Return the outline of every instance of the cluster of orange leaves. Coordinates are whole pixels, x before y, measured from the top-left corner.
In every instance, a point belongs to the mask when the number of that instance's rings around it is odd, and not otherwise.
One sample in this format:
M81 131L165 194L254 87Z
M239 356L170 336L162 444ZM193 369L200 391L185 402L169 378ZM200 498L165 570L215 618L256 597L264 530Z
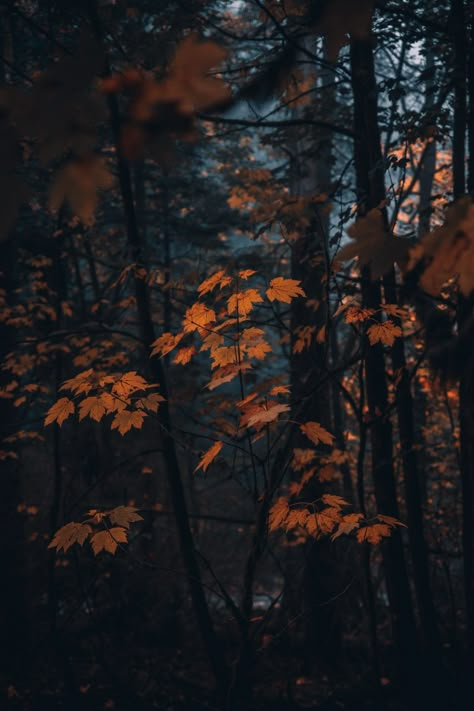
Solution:
M103 551L115 554L118 544L128 543L128 532L131 523L144 519L133 506L119 506L111 510L100 512L95 509L88 511L86 519L82 522L71 522L60 528L55 534L48 547L52 549L67 551L73 545L77 543L82 546L88 539L95 555Z

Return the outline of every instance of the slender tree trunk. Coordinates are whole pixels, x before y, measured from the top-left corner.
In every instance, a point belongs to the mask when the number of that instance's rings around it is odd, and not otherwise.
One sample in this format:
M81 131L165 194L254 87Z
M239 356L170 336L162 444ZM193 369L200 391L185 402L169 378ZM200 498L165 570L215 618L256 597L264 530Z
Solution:
M159 359L153 357L150 361L150 369L165 400L160 407L160 428L162 440L163 454L183 559L186 571L197 623L203 640L219 693L223 697L227 688L228 672L220 643L215 631L204 590L189 519L182 475L175 443L173 436L168 389L164 371ZM119 182L124 212L127 238L132 261L138 265L143 261L143 245L136 218L130 169L122 154L120 144L120 118L118 104L115 95L109 95L108 104L114 141L116 147ZM151 345L156 339L148 289L144 280L135 278L135 294L141 335L147 354L151 353ZM103 43L103 31L95 0L89 0L89 17L99 42Z
M352 84L354 99L354 121L355 137L354 154L360 217L379 204L385 198L384 175L378 121L377 92L373 59L372 38L364 40L353 40L351 47ZM388 394L383 347L380 343L373 346L366 343L365 368L368 407L371 421L372 466L376 501L379 512L399 518L396 486L393 465L392 427L388 414ZM388 540L383 549L384 562L395 643L398 653L400 671L406 683L414 680L417 666L416 662L417 638L409 583L401 536L397 529ZM362 273L362 297L364 306L378 310L382 301L380 282L372 280L369 269L365 268Z

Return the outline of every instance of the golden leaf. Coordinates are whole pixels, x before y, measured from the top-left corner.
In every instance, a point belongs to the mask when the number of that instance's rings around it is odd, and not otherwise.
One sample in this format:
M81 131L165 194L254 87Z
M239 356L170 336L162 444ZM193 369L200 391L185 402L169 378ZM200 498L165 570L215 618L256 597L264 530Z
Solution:
M369 327L367 331L368 336L371 346L379 342L392 347L396 338L402 336L402 331L400 327L396 325L393 321L387 319L387 321L374 324Z
M141 409L150 410L157 413L160 403L165 401L165 398L158 393L152 393L147 396L136 401L136 406Z
M300 430L315 444L319 444L320 442L327 445L331 445L335 437L330 433L317 422L308 422L308 423L300 425Z
M245 317L252 311L255 303L264 302L258 290L251 288L244 291L240 291L233 294L227 301L228 311L229 315L237 311L239 317Z
M337 261L349 261L358 256L360 266L370 266L372 278L377 278L388 272L392 267L394 262L403 263L408 255L408 242L389 233L385 225L382 211L377 207L368 212L366 216L358 219L347 231L353 241L341 249L337 255Z
M219 285L221 289L232 281L230 277L225 276L225 270L219 270L212 275L201 283L198 287L198 292L201 296L212 291Z
M132 427L139 429L142 427L145 414L142 410L133 411L126 409L124 409L116 413L111 425L111 429L118 429L118 430L122 436L129 431Z
M300 287L301 281L292 279L288 279L281 277L276 277L270 281L270 285L266 292L267 297L271 302L276 300L285 303L290 304L292 299L298 296L301 296L305 297L306 295L302 288Z
M332 541L342 535L351 533L354 529L359 528L360 522L363 518L362 514L358 513L351 514L344 515L339 524L336 532L332 536Z
M206 452L201 459L198 465L195 469L195 472L202 468L205 473L208 467L215 458L219 453L224 446L222 442L215 442Z
M70 522L58 530L49 544L47 548L56 548L58 551L62 549L66 552L74 543L78 543L82 546L84 542L92 531L92 528L86 524L74 522Z
M84 399L79 405L79 419L80 421L89 416L98 423L106 413L107 409L102 398L96 396L92 396Z
M290 409L289 405L277 403L268 407L266 406L262 406L259 411L248 419L248 426L252 426L270 423L278 419L279 414L289 411Z
M92 536L90 541L95 555L102 551L110 552L113 555L116 551L119 543L127 543L127 532L125 528L121 527L115 527L99 532Z
M423 289L432 295L438 295L443 285L457 275L460 289L464 295L469 296L474 289L474 206L470 197L464 197L459 200L447 210L444 224L426 235L418 245L411 249L408 269L413 269L421 260L425 266L420 279Z
M185 365L190 362L193 356L195 355L196 351L195 347L193 345L188 347L182 348L178 350L173 360L173 364L178 364Z
M58 211L64 201L69 202L73 214L80 218L84 224L91 225L94 221L94 216L98 203L98 190L109 189L113 183L113 177L106 167L105 162L102 158L94 155L71 161L62 168L57 175L50 191L49 206L51 210Z
M170 333L164 333L151 344L152 351L151 356L159 355L162 357L170 353L177 345L182 338L184 334L174 335Z
M389 525L385 524L372 524L358 529L356 535L358 542L362 543L367 542L371 544L377 544L385 537L389 537L391 534L391 529Z
M216 321L216 315L214 310L209 308L201 302L197 302L186 310L183 322L184 332L190 332L198 330L199 328L203 328Z
M45 426L52 424L55 421L60 427L66 419L75 412L75 403L68 398L64 397L58 400L48 411L47 415L44 422Z
M132 394L138 391L147 389L152 387L142 376L138 375L136 371L131 371L122 374L116 379L112 388L112 393L118 397L126 399Z
M272 531L276 530L284 523L287 518L290 511L288 500L284 497L280 497L276 501L271 508L269 512L269 530Z
M127 529L130 527L130 523L143 520L143 517L137 513L138 509L132 506L127 506L121 505L108 512L108 515L112 523Z

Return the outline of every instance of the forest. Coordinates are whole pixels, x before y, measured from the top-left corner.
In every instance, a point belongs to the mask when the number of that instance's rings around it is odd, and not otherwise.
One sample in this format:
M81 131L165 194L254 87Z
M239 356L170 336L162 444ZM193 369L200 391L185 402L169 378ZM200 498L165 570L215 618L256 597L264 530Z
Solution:
M470 711L474 700L474 2L458 0L0 0L0 710L25 711L423 711Z

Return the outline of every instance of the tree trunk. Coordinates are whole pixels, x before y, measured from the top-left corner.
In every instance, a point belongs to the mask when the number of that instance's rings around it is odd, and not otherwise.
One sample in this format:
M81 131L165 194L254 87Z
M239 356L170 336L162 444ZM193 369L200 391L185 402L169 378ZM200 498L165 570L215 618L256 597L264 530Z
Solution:
M377 92L373 59L372 37L364 40L353 40L351 47L352 84L354 99L354 121L355 137L354 152L359 210L360 217L379 204L385 198L384 175L378 121ZM388 413L388 394L383 346L379 343L371 347L366 341L365 356L365 370L368 406L371 424L372 466L376 500L378 512L399 518L396 486L393 465L392 425ZM415 679L417 642L415 624L409 583L401 536L397 529L382 548L394 637L398 655L400 672L406 685ZM380 282L372 280L369 269L362 269L362 292L363 306L378 310L382 302Z

